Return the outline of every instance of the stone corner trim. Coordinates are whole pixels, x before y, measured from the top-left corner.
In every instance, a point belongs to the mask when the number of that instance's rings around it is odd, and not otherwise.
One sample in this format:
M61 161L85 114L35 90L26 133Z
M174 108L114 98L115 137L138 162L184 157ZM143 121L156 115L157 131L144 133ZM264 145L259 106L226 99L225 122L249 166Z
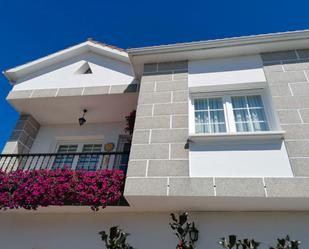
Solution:
M188 135L188 101L189 97L188 84L188 61L175 61L162 63L146 64L144 67L144 73L141 79L135 124L128 168L128 177L140 177L145 179L128 179L128 184L126 187L126 193L138 194L138 190L132 187L131 182L136 180L145 185L149 178L158 190L150 189L154 192L147 193L147 188L139 190L144 194L166 194L166 177L189 177L189 153L187 143Z
M28 115L22 114L17 122L13 131L9 139L5 145L3 150L2 153L5 154L25 154L29 153L36 136L40 128L40 124L30 115Z

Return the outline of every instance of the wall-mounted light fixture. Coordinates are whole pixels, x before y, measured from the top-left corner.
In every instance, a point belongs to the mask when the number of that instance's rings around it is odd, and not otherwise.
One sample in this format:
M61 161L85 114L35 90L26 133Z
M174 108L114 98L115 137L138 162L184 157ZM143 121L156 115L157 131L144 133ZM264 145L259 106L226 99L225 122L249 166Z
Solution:
M189 232L189 236L192 242L193 240L194 244L196 241L197 243L199 232L196 228L194 223L193 221L192 226Z
M87 113L87 109L85 109L84 108L83 113L82 117L81 117L78 119L79 123L80 126L84 125L86 123L85 114Z

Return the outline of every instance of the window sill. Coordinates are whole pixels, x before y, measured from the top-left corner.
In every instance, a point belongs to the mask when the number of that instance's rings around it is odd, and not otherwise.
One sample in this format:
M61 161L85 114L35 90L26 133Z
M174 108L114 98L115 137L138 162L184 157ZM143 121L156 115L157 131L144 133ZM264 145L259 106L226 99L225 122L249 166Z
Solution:
M278 130L280 131L276 131L254 132L248 132L228 133L206 134L189 134L189 142L204 142L221 141L225 141L256 140L260 140L279 139L283 139L284 137L285 131L284 131Z

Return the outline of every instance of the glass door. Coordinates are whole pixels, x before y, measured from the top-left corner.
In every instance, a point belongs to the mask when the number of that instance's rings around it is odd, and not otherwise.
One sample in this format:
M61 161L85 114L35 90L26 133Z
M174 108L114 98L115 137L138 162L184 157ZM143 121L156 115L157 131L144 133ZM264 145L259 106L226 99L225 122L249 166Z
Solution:
M115 163L114 168L117 169L121 170L125 173L127 172L127 168L129 159L129 153L131 145L129 141L129 137L126 135L120 135L119 138L117 148L117 152L123 152L126 154L119 155L117 156L117 160L115 160Z
M82 152L85 153L90 153L88 154L87 154L79 156L79 159L76 166L76 169L79 170L95 171L100 168L100 162L103 160L102 155L92 155L91 153L103 152L102 151L102 144L84 144L82 147Z
M128 154L125 154L121 155L120 163L119 165L119 169L123 171L126 175L127 169L129 158L129 153L131 144L129 142L125 142L123 145L123 148L122 152L126 152Z
M85 143L77 142L75 143L64 143L59 145L56 151L57 154L52 164L51 169L68 169L94 171L100 168L100 165L103 159L103 155L95 154L92 153L102 152L102 147L103 147L102 143ZM80 155L74 155L74 153L85 153Z
M73 153L77 152L78 146L78 144L69 144L65 145L59 145L57 151L58 154L60 154L56 156L53 162L51 169L55 170L56 169L65 169L63 168L71 169L73 165L74 159L74 155L68 155L68 153Z

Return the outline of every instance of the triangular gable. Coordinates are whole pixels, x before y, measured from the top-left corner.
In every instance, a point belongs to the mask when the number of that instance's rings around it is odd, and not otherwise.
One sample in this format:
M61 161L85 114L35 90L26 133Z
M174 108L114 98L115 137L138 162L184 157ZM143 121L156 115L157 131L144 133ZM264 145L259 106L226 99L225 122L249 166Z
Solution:
M87 40L87 41L66 49L60 51L33 61L11 69L9 69L3 72L10 82L14 84L17 81L22 78L25 78L26 76L42 70L53 65L70 59L82 54L89 52L107 57L112 59L117 60L123 63L130 64L128 54L124 50L95 41L91 40Z

